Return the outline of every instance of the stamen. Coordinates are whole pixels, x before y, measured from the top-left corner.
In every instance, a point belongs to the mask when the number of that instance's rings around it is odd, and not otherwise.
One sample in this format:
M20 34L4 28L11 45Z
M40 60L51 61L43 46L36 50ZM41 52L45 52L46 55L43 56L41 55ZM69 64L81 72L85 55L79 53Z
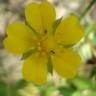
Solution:
M49 51L53 54L55 54L55 52L53 50Z
M42 53L43 56L46 55L44 51Z
M41 42L37 43L38 46L42 45L39 43Z
M45 28L44 33L47 34L47 29L46 30Z
M38 49L40 51L43 49L39 46Z

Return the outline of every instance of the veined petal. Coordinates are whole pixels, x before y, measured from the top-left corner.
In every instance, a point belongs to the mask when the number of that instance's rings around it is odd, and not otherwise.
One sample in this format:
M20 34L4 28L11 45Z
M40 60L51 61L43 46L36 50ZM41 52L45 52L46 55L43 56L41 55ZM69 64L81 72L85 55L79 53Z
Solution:
M39 3L41 4L36 3L32 3L28 5L25 9L25 14L27 22L29 23L31 27L32 27L38 32L43 33L47 30L50 30L48 29L50 25L51 27L53 22L54 22L56 14L55 11L54 7L48 2L44 1L46 2Z
M37 53L35 54L32 55L32 56L25 60L23 67L23 76L26 80L30 80L37 84L42 84L46 82L47 80L47 72L48 74L47 69L47 62L48 62L47 58L44 54L42 55L41 55Z
M82 38L84 34L84 30L83 26L80 25L80 22L78 17L73 15L70 16L63 20L57 28L55 34L55 38L58 43L66 45L72 45L76 43Z
M35 45L37 38L36 37L30 28L23 24L19 22L14 22L16 23L13 23L9 25L8 25L7 29L7 33L8 37L4 40L4 47L7 49L9 49L7 50L16 54L21 54L29 50L30 48L31 50L31 47L35 46Z
M11 36L11 37L8 36L4 41L3 43L5 48L10 52L14 53L15 54L21 54L29 50L29 48L30 50L33 45L30 43L32 42L27 42L22 40L15 37L15 38Z
M55 51L55 52L53 56L52 57L53 66L57 73L66 78L71 78L75 76L76 74L76 72L78 68L80 65L81 64L82 64L81 58L80 57L78 53L70 49L65 49L61 48L56 50Z
M29 27L25 25L20 22L15 22L13 23L8 25L7 29L6 32L7 30L7 35L10 36L15 37L21 39L25 41L27 40L28 41L29 40L34 41L36 38L35 34L33 32Z

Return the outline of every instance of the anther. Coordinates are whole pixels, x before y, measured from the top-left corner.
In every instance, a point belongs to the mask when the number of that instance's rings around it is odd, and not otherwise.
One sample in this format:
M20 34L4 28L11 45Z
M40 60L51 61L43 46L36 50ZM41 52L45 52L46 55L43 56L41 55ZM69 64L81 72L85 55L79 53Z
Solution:
M49 51L53 54L55 54L55 52L53 50Z
M38 49L40 52L42 48L39 46Z
M39 46L40 46L40 42L36 44L38 45Z
M47 34L47 29L46 30L45 28L44 33Z

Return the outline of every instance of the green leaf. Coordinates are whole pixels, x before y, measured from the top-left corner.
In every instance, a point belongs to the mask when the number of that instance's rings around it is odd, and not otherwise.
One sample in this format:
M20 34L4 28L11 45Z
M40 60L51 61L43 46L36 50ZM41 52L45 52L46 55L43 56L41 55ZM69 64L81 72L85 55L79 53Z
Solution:
M5 87L7 87L5 82L4 81L0 81L0 96L6 96L7 95L6 91L7 93L7 88Z
M52 74L53 74L53 68L52 61L50 56L48 56L48 65L47 63L48 68L48 72Z
M85 37L86 39L89 35L94 29L94 24L89 24L86 29L85 32Z
M90 78L94 77L95 75L96 77L96 66L94 67L93 68L90 74Z
M96 44L96 36L94 36L92 42L95 46Z
M77 77L73 79L73 82L75 86L79 89L83 89L92 88L93 86L91 81L87 79L79 77Z
M15 87L18 89L22 89L23 88L27 85L27 81L23 80L19 80L21 81L17 82Z
M56 29L61 22L62 18L62 17L58 19L53 23L53 35L55 33Z
M11 93L11 96L20 96L18 92L19 89L23 89L27 84L28 83L24 80L21 80L19 81L14 85L11 86L11 91L10 89Z
M63 45L65 49L66 48L70 48L74 46L76 44L72 44L70 45Z
M18 90L24 88L27 84L27 82L23 80L20 80L20 81L13 85L8 83L8 84L3 81L0 81L0 96L10 96L8 95L13 96L20 96L18 92Z
M72 95L76 90L72 88L68 87L61 87L58 89L63 96L72 96Z
M73 93L72 96L84 96L80 94L82 93L79 91L77 91Z
M54 92L56 89L55 88L51 86L51 87L48 88L44 96L51 96L52 92Z
M18 94L18 90L14 87L11 87L11 91L10 89L11 93L10 92L11 96L21 96Z
M38 32L31 26L30 25L26 20L25 18L25 23L31 30L32 28L32 30L37 37L40 38L42 34L41 34Z
M34 49L32 49L28 51L23 54L22 59L26 59L30 56L37 51L35 47Z
M75 46L76 44L67 45L59 44L59 43L57 44L65 48L71 48Z
M92 39L92 43L96 46L96 35L94 34L92 35L94 35Z
M93 92L92 93L90 96L96 96L96 92L95 91Z

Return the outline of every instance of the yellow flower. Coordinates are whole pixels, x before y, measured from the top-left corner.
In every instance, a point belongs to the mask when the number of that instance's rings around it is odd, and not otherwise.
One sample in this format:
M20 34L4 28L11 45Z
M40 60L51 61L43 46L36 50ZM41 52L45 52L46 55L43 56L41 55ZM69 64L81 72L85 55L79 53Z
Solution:
M7 28L7 36L4 41L4 47L9 51L15 54L22 54L22 55L26 53L26 54L31 52L31 53L28 57L24 59L23 72L23 76L26 80L30 80L38 84L42 84L46 82L47 79L48 69L49 56L52 63L52 65L56 72L62 76L67 78L71 78L74 77L79 66L82 62L80 57L78 53L75 51L71 49L64 47L65 46L76 44L82 37L84 33L84 29L82 27L79 22L79 18L77 16L73 15L68 16L66 19L62 19L61 22L58 23L58 27L57 25L55 31L53 34L54 27L53 29L53 24L56 20L56 15L54 7L48 2L46 1L39 4L40 3L32 3L28 5L25 9L25 14L26 20L25 24L20 23L22 22L17 22L10 24Z

